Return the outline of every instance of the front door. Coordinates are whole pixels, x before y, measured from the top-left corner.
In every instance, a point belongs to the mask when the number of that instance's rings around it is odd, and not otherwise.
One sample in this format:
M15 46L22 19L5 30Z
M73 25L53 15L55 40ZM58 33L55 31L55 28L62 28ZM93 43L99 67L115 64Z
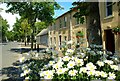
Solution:
M107 51L111 51L113 54L115 51L115 45L114 34L113 34L111 29L107 30L105 30L106 38L105 45L106 43L106 49Z
M60 47L59 47L61 51L61 35L59 37L59 45Z

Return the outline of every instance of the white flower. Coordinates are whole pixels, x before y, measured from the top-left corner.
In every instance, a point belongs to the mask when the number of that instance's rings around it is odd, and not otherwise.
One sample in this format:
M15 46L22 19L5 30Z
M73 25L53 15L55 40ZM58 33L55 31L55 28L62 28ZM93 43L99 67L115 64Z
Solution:
M26 80L31 79L29 77L25 77Z
M25 76L25 74L23 73L21 73L20 76L21 77Z
M68 74L71 76L75 76L76 75L78 71L76 70L70 70Z
M75 51L71 49L67 49L68 54L69 53L73 53Z
M118 66L116 65L110 65L111 69L118 70Z
M114 73L109 72L109 76L108 79L115 79L116 77Z
M75 66L75 62L73 61L69 61L69 63L67 65L68 68L73 68Z
M92 62L88 63L87 62L86 66L88 70L95 70L96 68L95 64L94 66Z
M95 71L93 70L91 71L87 71L88 76L95 75Z
M86 48L86 50L90 51L92 49L90 48Z
M77 64L78 65L82 66L84 64L83 59L76 58L75 61Z
M51 66L56 62L54 61L49 61L49 64L47 65Z
M62 68L65 70L63 71L68 71L70 69L66 68Z
M46 70L48 71L43 71L43 72L45 76L50 75L54 76L53 75L53 71L51 70Z
M80 53L81 55L85 55L85 53Z
M38 57L38 53L37 54L36 52L35 57Z
M86 67L82 67L81 66L80 71L79 73L83 73L81 72L86 73L87 72L87 68Z
M44 75L44 71L41 71L40 74L41 77L45 76Z
M52 79L54 77L50 74L49 74L45 76L44 75L44 79Z
M97 51L98 54L102 55L104 53L101 51Z
M101 72L99 71L95 71L95 76L100 76L101 74Z
M63 61L69 61L70 59L70 57L69 56L65 56L64 58L63 56Z
M66 43L68 44L72 44L74 42L71 40Z
M27 74L32 70L28 69L26 70L24 70L24 74L26 75Z
M55 65L54 63L53 68L58 69L62 66L58 63L56 64Z
M60 66L58 67L62 67L63 63L64 64L62 61L59 61L56 63Z
M64 68L59 68L58 70L57 68L57 73L58 75L63 74L64 74L65 70Z
M103 66L104 66L104 62L101 61L97 61L97 63L100 67Z
M107 77L107 73L102 71L100 73L101 77L103 77L103 78Z
M71 53L66 52L65 55L69 55Z
M21 62L25 61L25 57L23 57L18 60Z
M110 65L114 63L113 62L112 60L104 60L104 62Z
M49 70L41 72L42 73L44 73L40 75L44 76L44 79L52 79L53 77L53 75L54 71L52 70Z
M24 70L28 68L28 66L24 64L22 67L22 70Z

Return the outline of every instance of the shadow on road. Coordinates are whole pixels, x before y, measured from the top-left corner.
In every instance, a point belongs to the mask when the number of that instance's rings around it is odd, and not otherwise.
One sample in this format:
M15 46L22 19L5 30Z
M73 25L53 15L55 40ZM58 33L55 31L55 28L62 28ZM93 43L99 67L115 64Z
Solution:
M31 48L11 48L10 51L14 52L23 53L31 51ZM39 48L39 51L47 49L45 48ZM33 51L37 51L37 49L33 49Z
M20 73L22 72L21 68L18 66L21 65L18 61L12 64L14 65L12 67L8 67L2 68L1 73L3 74L1 75L6 75L8 77L10 77L6 79L2 79L2 81L23 81L23 78L20 77ZM17 66L17 67L16 68L16 66Z

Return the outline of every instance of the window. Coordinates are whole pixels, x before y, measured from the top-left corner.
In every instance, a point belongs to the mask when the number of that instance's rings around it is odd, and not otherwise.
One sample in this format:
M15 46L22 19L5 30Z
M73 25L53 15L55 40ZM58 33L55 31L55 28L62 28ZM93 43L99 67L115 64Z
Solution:
M67 17L64 17L64 27L66 27Z
M52 36L50 39L50 45L52 45Z
M54 31L56 28L56 24L54 22Z
M60 18L59 22L60 28L62 27L62 23Z
M80 19L78 18L76 18L76 25L79 24L80 24Z
M56 46L56 37L54 37L54 43Z
M106 2L106 16L108 16L112 15L112 2Z

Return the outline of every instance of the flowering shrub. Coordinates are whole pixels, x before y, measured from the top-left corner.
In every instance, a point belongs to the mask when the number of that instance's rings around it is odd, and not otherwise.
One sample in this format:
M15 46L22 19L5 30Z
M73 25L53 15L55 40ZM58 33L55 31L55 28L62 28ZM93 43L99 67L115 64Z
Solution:
M109 56L113 53L102 50L102 46L96 45L90 45L90 47L89 48L85 48L80 46L81 47L75 47L76 44L70 41L68 42L66 44L66 42L61 46L63 46L62 51L64 56L63 57L59 57L55 56L55 51L54 53L53 51L54 55L53 55L49 58L46 59L48 60L43 59L43 61L41 60L40 59L35 61L35 60L30 62L27 66L25 65L23 69L24 70L22 74L21 72L21 77L27 77L24 79L32 79L30 80L39 79L51 79L56 81L59 80L63 80L63 81L67 79L68 80L84 81L99 80L115 79L115 80L119 81L120 77L120 72L118 66L119 58L114 56L114 59L112 55L112 57ZM69 49L69 44L70 44L74 46L74 48ZM25 69L26 67L27 69L27 70Z

